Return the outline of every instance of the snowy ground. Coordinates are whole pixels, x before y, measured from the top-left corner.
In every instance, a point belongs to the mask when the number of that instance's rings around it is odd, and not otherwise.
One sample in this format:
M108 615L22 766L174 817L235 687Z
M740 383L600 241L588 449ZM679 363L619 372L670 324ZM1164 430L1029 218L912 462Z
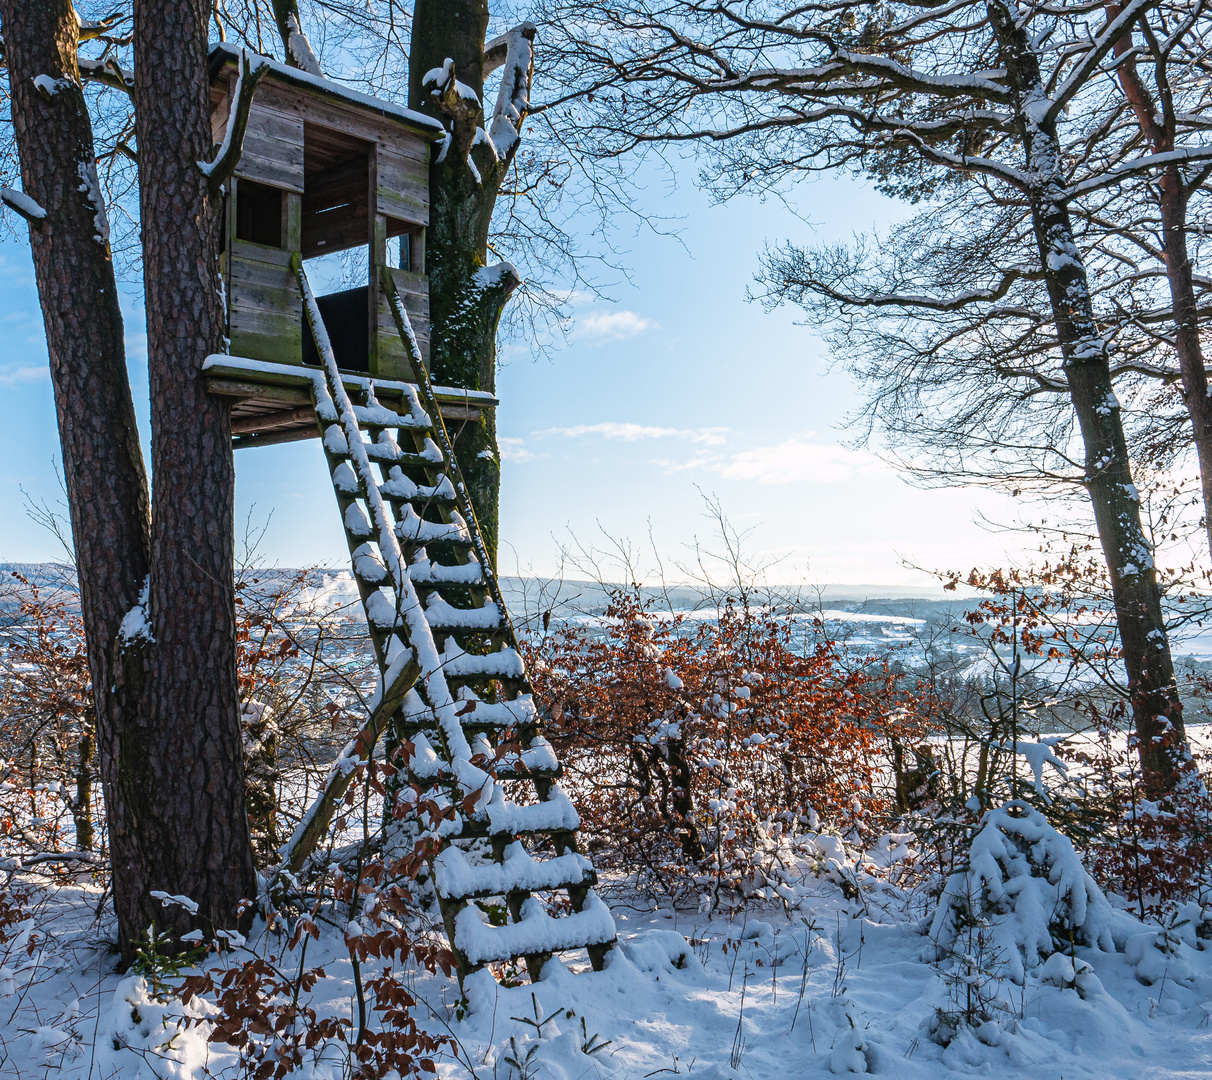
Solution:
M631 1080L678 1074L705 1080L798 1077L862 1070L910 1078L972 1073L1000 1077L1202 1077L1212 1074L1212 951L1199 951L1190 924L1178 928L1169 956L1152 947L1156 937L1131 938L1150 929L1119 913L1114 921L1117 950L1076 949L1094 973L1080 980L1081 991L1042 984L1040 968L1020 987L1005 979L995 985L1008 1008L1001 1023L959 1037L945 1050L927 1036L935 1009L948 1004L949 988L931 962L922 920L931 912L922 900L869 878L861 901L847 900L829 880L806 879L795 911L750 910L729 920L613 902L621 943L602 974L551 962L539 984L503 988L483 977L469 983L467 1016L454 980L420 974L414 984L427 1009L426 1028L455 1035L465 1061L441 1060L439 1076L505 1080L519 1074L506 1058L520 1061L529 1080ZM188 1077L241 1075L229 1048L206 1045L202 1029L178 1032L179 1005L154 1003L140 979L116 973L113 957L97 939L112 927L90 921L101 895L86 887L66 887L43 899L30 922L9 942L0 981L0 1075L18 1077ZM341 939L326 936L307 958L330 975L317 986L315 1004L349 1015L353 984ZM347 1075L333 1047L318 1064L295 1074L316 1080ZM583 1049L606 1040L610 1043L594 1054ZM29 954L27 930L37 943Z

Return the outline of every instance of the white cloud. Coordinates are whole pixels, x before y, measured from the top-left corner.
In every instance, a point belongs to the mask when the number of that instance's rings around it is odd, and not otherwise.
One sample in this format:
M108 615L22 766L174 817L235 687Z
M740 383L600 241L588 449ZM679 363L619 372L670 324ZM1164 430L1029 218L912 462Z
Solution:
M591 311L577 317L575 334L579 338L601 343L629 339L647 331L659 328L659 323L628 310L624 309L615 311Z
M498 444L501 460L517 463L523 463L535 460L538 456L525 447L524 440L519 438L498 437Z
M669 428L622 422L602 422L596 424L544 429L533 433L536 437L555 436L575 438L595 435L605 439L630 442L656 438L674 438L702 444L717 445L725 442L726 428L707 428L685 429Z
M729 481L770 485L843 482L856 476L887 469L873 454L833 444L816 442L804 437L794 437L777 444L728 446L739 442L738 434L725 427L701 428L673 428L625 422L600 422L539 430L532 433L532 437L596 438L624 442L665 439L689 444L684 456L654 458L652 463L668 473L697 472L710 473ZM508 458L503 439L502 456Z
M770 485L814 483L836 483L883 468L878 459L865 452L852 450L836 445L813 443L797 437L776 445L747 447L730 453L699 452L685 461L658 460L654 462L668 472L706 471L735 482Z
M810 482L825 483L847 480L859 473L881 468L878 460L869 454L836 445L812 443L796 437L773 446L754 446L738 451L726 459L712 463L708 467L725 479L741 482L753 482L765 484L785 484Z
M11 386L49 380L49 369L47 365L27 365L0 372L0 385Z

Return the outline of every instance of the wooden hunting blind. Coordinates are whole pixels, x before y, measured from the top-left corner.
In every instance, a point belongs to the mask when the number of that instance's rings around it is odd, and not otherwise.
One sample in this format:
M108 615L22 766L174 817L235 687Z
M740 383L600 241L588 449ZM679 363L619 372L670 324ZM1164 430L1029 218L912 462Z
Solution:
M226 189L222 255L231 357L261 362L260 370L223 371L223 362L208 363L210 390L237 398L232 410L236 446L315 436L316 430L311 410L287 407L310 405L307 372L266 372L264 363L297 369L322 363L306 324L291 255L307 260L344 251L366 260L368 284L317 298L341 371L372 376L378 383L415 380L387 300L384 278L390 274L416 335L422 357L428 362L429 306L424 247L429 215L428 175L431 145L445 136L441 124L427 116L363 94L341 84L258 57L266 69L251 103L241 156ZM241 52L219 43L210 52L212 136L217 145L223 142L236 98ZM490 395L459 393L459 405L440 392L444 414L465 416L495 402ZM270 374L279 385L250 390L250 373L262 384Z
M524 659L444 421L474 418L497 403L490 393L434 387L428 378L429 308L424 256L430 151L446 132L436 121L322 78L218 46L210 54L213 139L222 147L240 147L238 162L226 184L222 266L227 304L229 351L204 361L208 389L232 399L233 444L239 448L320 436L380 676L365 725L340 759L369 761L381 736L393 730L406 785L400 792L416 792L416 807L439 807L443 842L428 855L428 872L462 979L481 969L523 959L533 979L556 953L583 951L594 969L601 969L616 937L612 915L595 893L596 871L577 846L578 814L558 783L562 770L543 729ZM281 853L283 873L303 873L356 773L336 766ZM316 298L308 279L307 260L365 248L369 284ZM533 26L503 37L506 70L528 72ZM484 921L484 900L509 910L508 922ZM256 65L261 81L241 84Z

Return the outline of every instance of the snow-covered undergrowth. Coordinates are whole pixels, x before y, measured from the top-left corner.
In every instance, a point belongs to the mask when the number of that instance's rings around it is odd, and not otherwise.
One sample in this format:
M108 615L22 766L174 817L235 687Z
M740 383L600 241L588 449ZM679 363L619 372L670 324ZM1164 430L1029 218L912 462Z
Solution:
M897 867L916 857L911 836L890 837L861 859L831 836L803 837L776 895L728 915L658 908L617 888L611 897L621 941L601 974L573 958L549 962L539 983L501 987L484 973L469 979L464 997L453 978L417 970L407 980L419 1001L417 1018L424 1030L453 1040L436 1060L438 1076L502 1080L633 1080L668 1075L737 1080L872 1072L909 1078L975 1073L996 1076L1184 1077L1203 1074L1212 1060L1212 952L1200 949L1198 906L1190 905L1164 926L1142 924L1093 885L1068 843L1034 812L1012 807L988 815L967 869L951 878L941 902L891 883ZM116 971L99 890L78 882L32 893L9 927L0 955L0 1076L234 1078L246 1075L232 1046L207 1041L214 1003L197 999L186 1009L173 991L181 979L168 974L156 982ZM357 1015L345 929L323 929L306 960L326 973L301 999L321 1016ZM352 1075L344 1042L323 1039L307 1050L297 1077L332 1080ZM262 929L231 957L209 961L220 968L267 944ZM988 1017L964 1014L965 996L974 986Z
M1041 813L1024 803L1015 802L989 812L969 851L966 867L949 876L929 932L941 958L963 948L964 933L983 926L990 931L990 947L998 953L1014 983L1023 984L1025 973L1068 945L1112 949L1112 908L1085 868L1070 841L1048 824Z

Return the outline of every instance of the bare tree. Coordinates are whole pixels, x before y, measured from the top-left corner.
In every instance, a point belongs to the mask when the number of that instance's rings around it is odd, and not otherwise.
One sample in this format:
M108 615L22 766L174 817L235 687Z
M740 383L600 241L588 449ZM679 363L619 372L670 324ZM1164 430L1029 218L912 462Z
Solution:
M907 3L879 7L842 0L790 9L760 0L703 6L671 0L658 5L605 0L589 7L554 6L547 14L565 18L564 56L584 72L573 89L594 104L582 128L589 151L605 157L683 141L718 146L708 178L723 195L778 184L797 170L850 167L876 175L888 190L915 198L946 198L960 190L988 192L992 207L1014 200L1021 208L1023 263L993 270L981 287L960 292L848 294L816 279L783 281L785 299L822 294L844 309L900 307L907 312L956 310L999 302L1017 280L1033 277L1043 290L1063 388L1083 446L1083 477L1111 578L1144 767L1157 790L1173 786L1189 761L1152 554L1141 521L1120 406L1111 384L1118 356L1099 328L1086 266L1068 207L1071 198L1147 174L1161 163L1156 155L1108 164L1073 180L1057 129L1062 115L1113 63L1116 43L1157 0L1137 0L1103 22L1100 7L1061 12L1041 2L1012 10L999 0ZM1212 161L1212 147L1183 146L1183 161ZM1183 24L1195 9L1190 4L1170 9Z

